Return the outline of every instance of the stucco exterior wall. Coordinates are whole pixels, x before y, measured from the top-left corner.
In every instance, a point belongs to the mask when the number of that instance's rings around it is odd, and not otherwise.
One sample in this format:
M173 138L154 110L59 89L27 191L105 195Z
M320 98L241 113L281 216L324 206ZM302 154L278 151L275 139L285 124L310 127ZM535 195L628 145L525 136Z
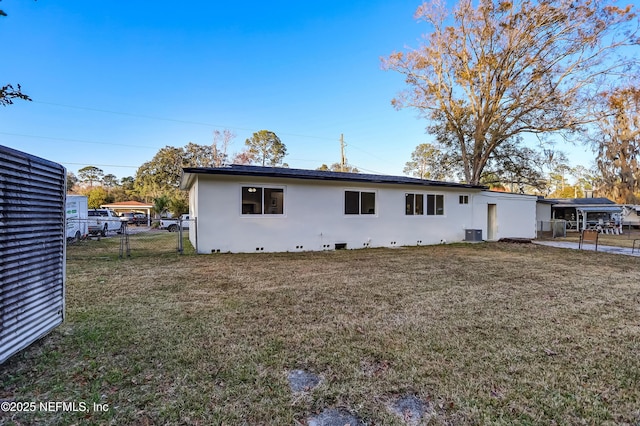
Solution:
M537 197L528 195L488 191L482 191L478 196L474 197L474 228L483 230L483 239L491 241L496 241L502 238L536 238L536 205ZM489 214L490 210L490 205L493 205L495 217L494 230L493 235L491 235Z
M551 231L550 223L551 217L552 217L551 212L551 204L538 202L536 204L536 222L537 230L544 231Z
M196 177L190 188L191 215L197 218L197 224L190 232L190 238L199 253L226 252L275 252L333 250L337 244L345 244L348 249L371 247L390 247L434 244L464 240L466 229L480 227L484 219L486 233L486 200L495 200L499 203L498 216L507 222L501 226L499 235L520 236L535 236L535 197L506 197L485 195L479 190L435 187L431 188L409 185L361 183L241 176L212 176L203 174ZM283 215L242 215L242 186L282 188L284 195ZM444 215L405 215L405 193L422 194L430 194L442 194L444 198ZM375 192L376 196L375 214L345 215L345 190ZM468 195L469 204L459 204L459 195ZM514 215L525 215L523 221ZM507 214L507 210L513 208L515 212Z

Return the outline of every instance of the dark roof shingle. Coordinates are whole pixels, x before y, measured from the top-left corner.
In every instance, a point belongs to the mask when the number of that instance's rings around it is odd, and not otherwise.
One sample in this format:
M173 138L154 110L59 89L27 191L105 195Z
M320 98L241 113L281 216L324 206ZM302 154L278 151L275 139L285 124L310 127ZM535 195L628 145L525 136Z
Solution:
M204 168L200 167L183 169L183 174L201 174L224 175L257 176L317 180L340 181L375 183L402 184L429 186L476 189L481 190L486 188L485 186L428 180L399 176L394 176L354 173L298 169L240 165L229 165L231 166L216 168Z

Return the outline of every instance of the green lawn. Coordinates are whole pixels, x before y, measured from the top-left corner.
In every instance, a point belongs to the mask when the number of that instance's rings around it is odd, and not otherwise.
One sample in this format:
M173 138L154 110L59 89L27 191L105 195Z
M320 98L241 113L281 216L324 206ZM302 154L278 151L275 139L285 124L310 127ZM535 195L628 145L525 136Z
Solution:
M406 424L388 409L389 402L402 395L417 395L430 409L429 424L636 424L640 423L640 258L560 249L529 244L494 243L312 253L181 256L166 250L122 260L117 259L117 243L115 239L69 247L66 324L0 367L0 399L25 402L66 401L107 404L106 412L70 412L0 413L0 424L157 424L306 424L309 417L329 407L350 411L369 424ZM322 383L310 392L292 393L287 382L288 371L302 369L320 375ZM153 238L176 238L166 233Z

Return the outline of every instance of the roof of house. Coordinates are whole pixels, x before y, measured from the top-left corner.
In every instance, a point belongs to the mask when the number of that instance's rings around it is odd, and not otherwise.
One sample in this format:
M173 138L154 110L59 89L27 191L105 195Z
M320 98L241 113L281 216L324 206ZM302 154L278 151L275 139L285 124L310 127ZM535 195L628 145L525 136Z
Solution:
M616 203L604 197L600 197L596 198L569 198L545 199L549 202L555 207L580 207L593 206L612 205L616 205Z
M398 184L472 189L483 190L488 188L484 186L421 179L399 176L395 176L339 172L299 169L255 166L241 165L229 165L231 166L216 168L184 168L182 177L181 186L182 189L188 189L192 176L197 174L220 175L251 176L299 179L331 181L341 181L371 183Z
M110 203L101 205L102 208L153 208L153 204L139 202L139 201L132 200L130 201L118 202L114 203Z

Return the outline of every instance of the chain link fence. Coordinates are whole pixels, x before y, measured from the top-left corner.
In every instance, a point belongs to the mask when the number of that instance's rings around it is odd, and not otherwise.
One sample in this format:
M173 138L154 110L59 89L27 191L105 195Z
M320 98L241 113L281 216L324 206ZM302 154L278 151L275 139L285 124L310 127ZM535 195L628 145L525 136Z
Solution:
M566 237L567 233L567 221L559 219L555 219L548 221L538 221L537 230L537 239Z
M195 249L189 240L189 229L195 227L196 219L177 221L177 226L173 226L168 229L160 229L158 221L152 221L151 226L140 224L130 224L124 222L108 224L106 232L103 224L96 232L95 220L71 218L67 220L67 259L82 258L122 258L164 255L174 253L179 255L195 253Z
M536 237L539 239L567 238L577 238L580 234L580 226L574 221L567 221L560 219L555 219L548 221L537 221ZM610 244L619 244L624 247L630 246L625 240L632 241L635 239L640 239L640 228L633 225L626 224L613 228L609 229L596 226L588 229L594 229L599 231L602 237L610 237Z

